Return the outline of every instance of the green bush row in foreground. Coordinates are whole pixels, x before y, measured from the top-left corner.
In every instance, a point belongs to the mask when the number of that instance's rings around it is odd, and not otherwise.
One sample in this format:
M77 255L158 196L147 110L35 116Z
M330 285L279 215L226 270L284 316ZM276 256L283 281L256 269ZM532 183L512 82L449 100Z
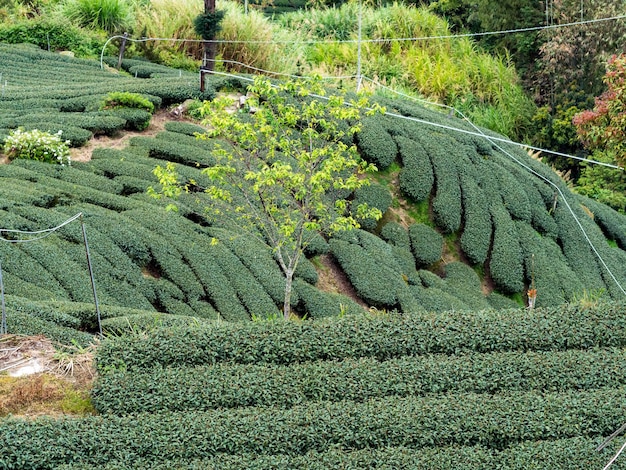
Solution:
M237 455L221 454L205 459L183 460L135 461L129 464L121 461L110 462L100 468L104 470L215 470L245 469L252 470L362 470L369 469L388 470L407 469L452 470L462 469L469 470L505 468L509 470L560 470L601 468L605 465L616 450L617 442L600 452L594 450L602 439L577 437L550 441L523 442L501 450L490 449L483 446L456 446L415 449L408 447L388 447L376 449L343 450L336 447L324 452L309 452L304 455L293 456L285 455ZM58 466L56 470L92 470L89 464L76 463ZM618 459L614 468L620 468Z
M7 419L0 422L0 433L3 437L0 458L5 468L36 469L55 468L61 464L79 461L98 467L117 459L130 463L139 459L156 460L167 456L171 459L206 459L222 453L237 454L271 454L302 455L311 451L324 452L333 448L356 449L406 446L417 448L458 445L466 446L479 445L502 449L520 442L583 436L592 437L608 435L623 423L626 403L623 399L626 388L590 391L577 391L555 394L517 393L494 395L461 394L420 398L402 398L392 397L361 403L349 402L314 402L285 410L253 407L205 412L156 413L121 416L106 415L74 419L43 419L39 420Z
M511 310L468 312L457 312L453 315L433 313L366 315L327 319L314 322L276 322L269 325L256 323L224 325L217 324L199 328L183 328L172 330L158 330L147 336L129 336L105 342L98 350L97 361L99 369L122 366L128 369L152 367L156 365L190 365L211 364L219 362L288 364L296 362L363 357L372 357L381 360L396 357L437 353L458 354L465 352L538 351L582 349L597 347L626 347L626 318L623 314L624 302L600 304L590 309L572 305L532 310Z
M587 351L572 350L560 352L474 354L459 356L438 355L419 357L404 357L382 362L369 358L314 362L287 366L271 364L262 365L220 364L187 368L157 368L145 371L105 373L100 375L92 391L93 404L100 413L126 414L143 412L199 410L245 406L265 406L288 407L311 401L325 400L334 401L348 400L361 401L388 396L418 396L434 393L495 393L505 391L548 391L581 390L626 385L626 378L620 371L626 370L626 350L601 350Z

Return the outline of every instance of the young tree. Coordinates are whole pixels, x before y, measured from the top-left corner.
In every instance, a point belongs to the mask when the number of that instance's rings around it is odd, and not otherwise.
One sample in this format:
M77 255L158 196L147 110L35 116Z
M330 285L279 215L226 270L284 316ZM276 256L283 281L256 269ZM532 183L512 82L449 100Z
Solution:
M346 106L344 95L323 97L323 90L316 82L290 81L274 87L268 79L257 78L249 90L244 112L233 112L230 99L220 98L204 104L201 111L210 130L200 138L221 138L230 144L218 146L213 154L218 164L203 170L211 183L203 190L208 196L207 213L221 223L228 222L259 238L272 249L286 279L283 306L284 319L289 319L293 276L305 248L315 234L321 232L326 234L360 227L357 220L367 218L380 219L381 211L363 204L353 208L348 198L355 190L368 183L363 173L376 171L376 167L361 160L352 138L360 129L360 119L363 113L371 114L380 110L377 106L365 111L368 101L362 97ZM161 193L175 196L180 193L181 185L173 165L154 169L162 185Z
M626 53L619 56L613 56L608 62L604 82L608 89L597 98L594 109L581 112L574 117L573 123L583 144L593 152L593 158L600 161L626 166ZM586 167L579 181L579 192L595 198L622 212L626 211L626 199L623 194L626 189L626 178L623 171L597 167Z

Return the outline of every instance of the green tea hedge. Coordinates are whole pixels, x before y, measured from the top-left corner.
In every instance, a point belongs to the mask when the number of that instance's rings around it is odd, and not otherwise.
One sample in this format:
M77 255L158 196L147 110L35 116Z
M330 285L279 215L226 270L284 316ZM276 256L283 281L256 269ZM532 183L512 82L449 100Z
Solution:
M409 355L435 354L458 354L466 352L531 351L552 351L601 347L626 347L626 319L622 313L624 303L601 304L594 307L583 307L565 304L557 308L538 308L531 311L518 310L442 313L426 313L353 316L309 322L277 322L271 325L251 324L222 325L174 330L159 330L147 336L128 337L104 342L98 350L97 359L99 369L122 365L129 370L164 365L206 365L218 362L287 364L297 362L365 357L372 357L381 360Z

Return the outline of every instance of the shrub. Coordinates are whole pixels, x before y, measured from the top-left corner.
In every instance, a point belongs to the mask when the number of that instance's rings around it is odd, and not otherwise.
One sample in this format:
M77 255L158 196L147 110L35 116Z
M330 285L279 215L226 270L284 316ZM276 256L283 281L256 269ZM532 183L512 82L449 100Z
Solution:
M363 118L362 123L362 130L357 135L358 146L363 159L376 165L379 170L383 170L390 166L395 160L397 155L397 147L395 142L387 130L387 124L386 117L382 115Z
M393 396L401 397L474 393L488 394L518 392L559 392L623 387L626 383L626 377L611 372L626 367L626 352L622 350L603 349L590 351L530 352L508 352L452 356L434 355L419 357L407 356L380 362L374 358L345 359L341 361L320 361L289 365L247 365L225 363L207 366L158 368L129 372L123 371L100 374L92 391L94 405L99 413L122 415L147 412L207 410L248 406L270 406L288 408L309 402L350 400L357 402ZM160 320L166 326L170 315L157 314L147 318L145 328L140 326L138 331L151 331ZM191 326L195 319L175 319ZM107 325L122 319L114 319L103 322ZM143 322L137 315L129 320Z
M457 168L455 161L457 155L456 144L451 137L444 135L439 135L430 132L420 135L420 141L431 159L436 185L436 191L432 203L433 214L435 223L446 233L454 233L459 229L461 222L461 193Z
M400 247L406 249L410 249L410 240L407 229L400 224L396 222L389 222L383 226L381 230L380 236L389 243L395 246Z
M63 166L66 164L70 165L69 140L61 140L62 132L60 131L53 135L36 129L31 131L24 131L20 128L11 132L5 140L4 147L4 151L11 160L17 158L34 160L49 163L57 163Z
M140 94L127 92L110 92L105 96L100 105L100 110L114 109L119 108L127 108L138 109L146 111L149 113L153 113L155 108L153 103Z
M205 412L165 412L123 416L108 415L79 418L27 420L12 418L1 421L0 430L5 440L0 455L9 468L17 466L25 470L34 468L49 469L68 462L79 461L97 467L119 456L123 448L123 461L131 463L141 458L155 461L165 455L176 460L205 459L221 453L302 455L308 452L326 452L332 448L353 449L390 447L404 445L419 449L432 446L435 441L439 446L460 445L470 442L479 442L490 448L503 449L527 441L568 438L578 436L596 437L609 434L621 425L625 408L623 401L624 388L553 394L532 392L499 395L479 394L421 397L392 397L361 403L347 402L313 402L287 409L249 407ZM177 440L185 436L184 443Z
M418 267L426 267L440 260L442 255L443 243L443 236L430 227L424 224L412 224L408 230L409 236L411 243L411 247L416 263Z
M357 314L363 312L363 308L353 300L344 295L336 293L325 292L301 280L296 280L294 286L298 293L298 297L301 302L301 312L305 315L307 319L317 319L327 317L334 317L347 314Z
M387 188L377 183L373 183L361 187L355 191L354 198L351 206L356 207L361 204L367 204L367 208L377 208L384 214L391 205L392 201L392 196ZM375 230L377 223L377 221L373 219L357 219L362 228L366 230Z
M478 185L474 174L470 173L467 169L459 169L459 178L461 187L463 210L463 231L460 238L460 247L471 263L478 264L482 264L487 258L491 242L492 228L491 217L488 209L489 205L485 196L482 190Z
M175 331L163 329L146 336L121 337L103 343L97 351L98 370L122 364L129 370L133 370L172 365L181 366L209 365L219 362L288 364L319 360L340 360L346 358L370 357L384 360L408 355L443 354L455 355L472 352L531 351L563 351L569 349L622 348L626 347L626 322L621 314L625 303L600 303L593 306L565 305L552 308L537 308L531 311L519 309L514 310L443 313L415 313L399 315L353 316L326 319L313 322L277 322L271 325L245 323L184 328Z
M206 133L206 128L192 123L176 121L169 121L165 123L165 127L166 131L183 134L195 137L196 134L202 134Z
M519 238L513 221L507 211L500 205L492 205L491 210L494 227L494 234L492 250L489 265L491 277L498 288L507 293L521 292L524 288L524 273L522 261L522 255Z
M434 182L434 178L432 166L427 153L419 144L412 140L402 136L396 136L395 139L397 143L403 166L399 178L400 189L406 196L417 202L427 199L430 195Z
M133 23L132 6L124 0L71 0L63 5L61 14L73 23L83 27L88 27L101 29L109 33L114 33L126 30Z
M403 281L400 273L393 270L372 257L370 253L360 246L336 239L331 239L329 242L332 254L337 260L348 277L360 298L372 305L385 308L393 308L397 302L397 291L402 286Z
M143 131L149 126L152 115L147 111L140 109L119 107L107 111L108 115L120 117L126 121L125 129L130 130Z

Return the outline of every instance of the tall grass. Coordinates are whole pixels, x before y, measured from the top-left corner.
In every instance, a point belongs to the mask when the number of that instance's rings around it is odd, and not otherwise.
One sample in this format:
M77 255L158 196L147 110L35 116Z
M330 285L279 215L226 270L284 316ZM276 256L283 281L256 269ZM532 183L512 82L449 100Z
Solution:
M232 2L218 2L218 8L225 11L225 16L221 24L222 28L217 38L227 42L219 44L218 49L221 58L226 61L239 62L259 69L281 73L298 73L298 66L304 62L304 49L302 45L297 43L300 38L293 32L271 21L259 11L250 9L246 15L242 5ZM252 69L233 63L225 62L224 66L227 70L253 73Z
M60 13L78 26L104 30L109 33L122 32L129 29L134 22L133 14L134 10L133 5L127 0L69 0L61 6Z
M380 8L362 7L362 34L364 39L373 39L378 41L362 43L362 70L366 76L406 89L413 90L423 97L448 105L459 106L479 124L514 138L523 139L534 108L532 101L524 95L514 68L506 58L494 57L478 50L468 37L450 38L451 32L446 21L425 9L401 4L394 4ZM357 38L358 4L349 3L337 8L294 12L282 16L278 21L285 27L297 31L300 38L345 40ZM356 73L357 61L357 44L351 43L319 43L308 47L306 56L311 68L322 73L332 71L337 75L352 75ZM404 38L418 38L414 40L396 41Z
M172 41L149 41L141 44L141 48L144 54L151 59L172 66L176 66L175 62L184 61L185 57L192 61L190 65L197 67L202 57L202 47L201 43L191 41L187 42L180 40L187 39L197 40L201 39L195 34L193 21L203 10L203 2L196 0L152 0L149 4L136 9L136 17L137 31L140 36L150 38L168 38Z

